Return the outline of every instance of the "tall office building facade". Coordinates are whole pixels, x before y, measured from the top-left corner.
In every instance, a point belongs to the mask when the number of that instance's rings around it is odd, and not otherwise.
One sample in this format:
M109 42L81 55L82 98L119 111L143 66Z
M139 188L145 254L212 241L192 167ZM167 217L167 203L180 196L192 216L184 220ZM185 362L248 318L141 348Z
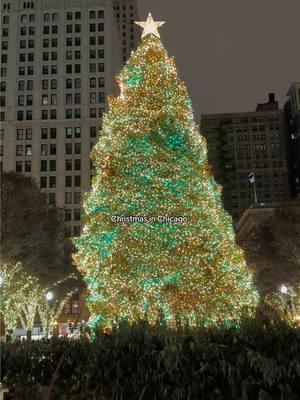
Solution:
M113 0L113 6L117 22L120 38L120 43L122 55L122 63L125 64L134 49L137 48L138 42L140 38L140 29L135 23L138 19L138 11L136 2L131 0Z
M254 185L249 181L248 174L255 173L257 199L259 203L279 203L285 201L289 196L287 172L286 151L282 135L283 117L283 111L279 110L274 94L270 94L268 103L258 105L255 112L217 114L203 115L201 121L201 133L206 137L208 150L208 158L217 182L223 187L223 200L224 206L233 217L234 222L238 221L246 209L255 202Z
M291 197L294 198L300 197L300 82L294 82L290 87L287 94L288 96L288 101L286 102L284 107L285 117L284 131L287 143L287 147L289 179Z
M102 116L106 108L106 96L116 91L115 77L121 66L123 59L120 42L121 37L118 26L112 0L36 0L32 1L4 0L1 5L1 123L1 154L3 171L15 171L34 178L42 190L48 194L49 203L65 208L65 220L70 236L79 236L82 224L81 205L82 193L89 191L92 172L90 162L90 151L97 140L97 133L101 126ZM129 11L131 6L136 3L132 1L127 4Z

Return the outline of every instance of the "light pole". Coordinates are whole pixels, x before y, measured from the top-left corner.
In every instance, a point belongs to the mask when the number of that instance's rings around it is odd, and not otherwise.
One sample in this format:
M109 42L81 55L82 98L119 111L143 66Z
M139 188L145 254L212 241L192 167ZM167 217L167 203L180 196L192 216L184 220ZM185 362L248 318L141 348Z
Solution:
M46 332L44 334L45 339L48 339L49 323L49 310L50 306L49 303L53 300L54 296L53 292L52 291L48 291L45 295L45 296L47 303L46 324Z
M287 316L289 309L288 311L289 306L292 306L289 303L290 298L289 297L290 288L284 284L281 284L279 288L279 289L283 296L284 308L284 312Z

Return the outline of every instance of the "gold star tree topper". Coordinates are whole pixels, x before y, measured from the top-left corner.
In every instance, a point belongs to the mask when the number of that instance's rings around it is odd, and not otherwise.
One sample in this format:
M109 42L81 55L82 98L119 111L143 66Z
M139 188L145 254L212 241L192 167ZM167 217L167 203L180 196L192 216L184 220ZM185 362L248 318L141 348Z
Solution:
M160 38L160 35L157 29L166 23L163 21L155 22L152 17L151 13L149 13L146 21L136 21L135 23L140 26L144 29L142 36L142 38L150 34L152 34L159 38Z

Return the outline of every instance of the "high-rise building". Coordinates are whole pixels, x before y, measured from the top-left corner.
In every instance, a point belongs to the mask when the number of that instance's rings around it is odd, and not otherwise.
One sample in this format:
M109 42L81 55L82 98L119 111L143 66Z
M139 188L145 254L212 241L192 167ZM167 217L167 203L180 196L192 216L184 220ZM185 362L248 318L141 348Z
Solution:
M284 128L287 145L289 180L291 197L293 198L300 197L300 82L294 82L290 87L287 94L289 98L284 107L285 117L285 121Z
M289 196L285 150L284 141L282 137L283 113L279 108L274 95L270 94L268 103L257 105L256 111L252 112L217 114L203 115L201 121L201 133L207 138L208 158L218 183L223 186L223 200L224 206L233 217L234 222L238 221L246 208L255 202L254 184L249 179L249 174L254 173L257 199L258 203L277 203L286 200Z
M79 235L81 227L81 194L89 190L92 172L90 164L90 151L97 140L97 135L106 106L106 96L114 92L116 87L114 77L121 67L122 61L122 47L112 0L36 0L32 1L4 0L1 4L1 121L1 142L2 166L5 171L14 171L32 176L48 195L49 202L65 208L65 219L70 235ZM131 18L135 19L136 8L135 1L127 2L127 21L122 10L122 18L131 27ZM128 46L136 43L135 32L128 31Z
M137 47L138 41L140 37L140 29L135 23L138 19L138 11L136 1L128 0L113 0L113 6L118 26L120 37L120 41L122 56L122 61L124 65L129 58L132 51Z

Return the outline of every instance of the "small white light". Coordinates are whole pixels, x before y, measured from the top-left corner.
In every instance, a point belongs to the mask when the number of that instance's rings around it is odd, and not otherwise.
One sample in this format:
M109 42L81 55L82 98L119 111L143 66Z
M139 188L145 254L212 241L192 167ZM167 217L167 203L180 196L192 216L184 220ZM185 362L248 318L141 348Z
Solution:
M50 292L47 292L45 296L47 301L51 301L53 299L54 295L52 291L48 291Z
M0 285L1 287L4 281L4 278L0 275Z
M280 292L284 294L286 294L288 291L287 285L286 287L283 283L280 287Z

